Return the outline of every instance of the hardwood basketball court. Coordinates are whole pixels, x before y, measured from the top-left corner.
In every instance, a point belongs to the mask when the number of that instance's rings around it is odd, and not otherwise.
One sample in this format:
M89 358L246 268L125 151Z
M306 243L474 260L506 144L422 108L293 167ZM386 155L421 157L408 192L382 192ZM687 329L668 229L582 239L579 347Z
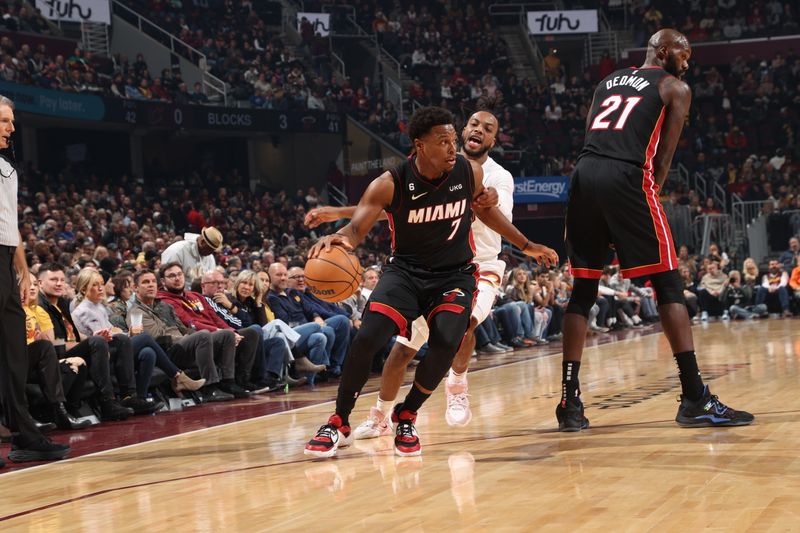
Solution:
M702 324L694 328L701 369L713 392L732 407L751 411L758 416L753 426L723 429L681 429L674 423L679 387L676 370L664 335L627 332L627 339L586 349L580 375L591 429L574 435L555 432L554 408L560 393L560 354L540 356L528 351L529 359L470 373L473 420L467 428L450 428L444 421L444 395L441 387L421 410L418 425L424 451L421 458L395 458L390 437L357 443L330 460L313 460L302 455L303 444L334 409L329 402L17 471L0 474L0 531L301 531L326 530L418 531L455 530L558 531L581 529L602 531L793 530L800 519L800 463L798 456L800 401L796 392L800 368L800 338L797 320ZM375 400L375 394L363 395L350 421L358 425Z

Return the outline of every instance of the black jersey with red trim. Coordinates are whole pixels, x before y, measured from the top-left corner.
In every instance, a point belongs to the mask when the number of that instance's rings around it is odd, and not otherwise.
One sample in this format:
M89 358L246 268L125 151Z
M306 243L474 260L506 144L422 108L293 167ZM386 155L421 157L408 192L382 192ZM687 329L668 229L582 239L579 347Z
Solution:
M471 232L471 223L473 219L471 204L474 192L474 175L469 161L459 154L453 169L438 179L433 181L421 176L415 164L416 156L412 155L404 162L390 171L394 181L394 194L391 205L386 210L392 235L392 260L398 259L404 264L427 271L442 272L457 270L471 263L474 256L474 245Z
M589 154L628 162L639 167L649 166L658 144L665 111L665 107L659 92L659 84L665 76L672 76L660 67L629 67L614 72L600 82L595 91L593 103L590 111L584 146L579 158Z

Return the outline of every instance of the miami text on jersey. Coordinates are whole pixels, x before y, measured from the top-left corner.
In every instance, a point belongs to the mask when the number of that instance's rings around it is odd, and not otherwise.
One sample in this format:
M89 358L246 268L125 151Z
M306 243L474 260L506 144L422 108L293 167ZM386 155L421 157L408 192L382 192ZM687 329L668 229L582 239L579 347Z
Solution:
M467 204L467 199L462 200L445 204L441 204L418 209L413 209L409 211L407 222L411 224L420 223L425 223L435 221L458 218L464 215Z

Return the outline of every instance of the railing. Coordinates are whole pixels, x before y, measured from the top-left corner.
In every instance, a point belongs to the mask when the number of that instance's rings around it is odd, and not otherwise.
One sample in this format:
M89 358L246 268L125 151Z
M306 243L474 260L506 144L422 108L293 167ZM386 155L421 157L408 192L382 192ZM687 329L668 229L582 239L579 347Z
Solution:
M603 51L608 51L610 56L615 59L619 57L619 48L617 34L613 31L605 31L595 34L587 34L585 42L585 56L586 68L598 62Z
M690 174L688 169L680 162L677 166L677 177L685 187L687 191L691 188L689 182L689 178Z
M403 93L401 85L390 78L385 77L385 94L387 99L394 105L399 117L404 117Z
M402 83L402 68L401 64L394 56L379 45L376 36L375 41L376 48L379 56L378 59L380 61L388 61L393 70L397 75L397 81Z
M753 258L757 263L761 263L769 254L769 243L767 227L767 216L761 213L747 225L746 232L746 237L748 245L746 255Z
M398 84L402 83L402 68L400 62L380 45L377 35L366 32L358 23L355 16L355 8L347 4L334 6L338 8L350 8L353 12L348 14L343 18L349 22L350 28L354 29L356 33L351 33L344 31L334 30L332 23L331 35L338 37L352 37L369 40L374 48L376 53L376 60L382 69L388 63L389 70L396 74L396 81ZM327 8L329 6L324 6L323 9Z
M357 29L357 36L370 39L375 48L377 55L377 60L382 64L386 61L397 75L397 81L402 82L402 70L400 62L381 46L379 42L376 34L369 34L360 26L355 18L355 13L346 17L353 27Z
M693 180L694 188L695 192L699 195L701 201L704 201L708 196L708 190L707 181L704 176L697 172L694 173Z
M701 256L707 256L711 242L717 243L722 250L730 250L734 240L734 228L731 216L726 214L704 214L696 217L693 222L693 229L695 248Z
M328 182L327 185L328 199L330 205L345 206L349 205L348 198L345 191Z
M685 245L695 249L694 237L692 231L692 224L691 207L683 205L673 205L668 201L662 202L673 239L675 248Z
M764 201L744 201L737 195L733 193L731 203L731 211L734 227L736 243L742 254L746 256L753 256L754 248L760 248L760 243L755 242L751 239L751 235L760 235L760 232L751 231L750 225L763 214Z
M288 41L296 45L301 42L302 39L296 24L297 20L297 9L287 8L283 12L281 28L282 32L287 38Z
M330 55L331 53L332 62L335 66L336 71L341 75L342 79L346 79L347 76L346 71L346 65L343 59L331 49Z
M356 19L354 6L338 6L341 7L351 7L353 11L352 14L346 15L345 19L350 23L351 27L355 28L356 32L355 34L337 32L337 36L342 36L353 35L375 41L377 44L377 38L374 34L370 34L363 29L358 23Z
M187 43L177 38L168 31L142 16L138 13L124 5L118 0L113 0L112 7L113 13L137 28L142 33L152 38L166 47L173 53L182 57L196 65L203 72L203 82L204 88L210 89L221 97L223 101L227 106L227 87L224 81L208 72L207 56Z
M524 42L533 61L533 69L536 74L538 83L542 83L546 78L544 68L544 58L534 36L530 32L527 23L527 19L525 13L521 12L519 17L520 29L524 38Z
M727 192L718 182L714 181L712 195L716 206L720 209L727 212L728 208Z
M531 2L505 3L498 3L490 4L488 11L490 16L499 17L517 16L523 33L526 36L525 43L528 48L533 60L533 69L537 76L540 83L545 80L544 65L544 58L541 52L541 49L535 37L529 31L527 23L527 11L557 10L562 7L561 2L555 1L548 2L544 1L540 2L533 1Z
M735 193L732 197L731 213L736 227L744 233L747 226L751 221L759 216L763 211L763 207L766 202L762 200L752 201L744 201Z

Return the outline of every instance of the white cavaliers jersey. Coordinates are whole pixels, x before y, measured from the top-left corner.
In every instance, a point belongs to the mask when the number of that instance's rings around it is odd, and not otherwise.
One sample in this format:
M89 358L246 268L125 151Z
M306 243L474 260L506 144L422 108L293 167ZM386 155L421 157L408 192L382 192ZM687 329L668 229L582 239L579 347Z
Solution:
M494 272L502 278L505 268L505 264L497 258L502 248L502 237L476 218L472 224L472 231L474 242L476 247L474 261L479 264L482 273L486 271ZM514 183L513 178L509 172L490 157L481 165L484 174L483 181L484 187L492 187L497 190L499 198L498 208L508 220L512 222Z

